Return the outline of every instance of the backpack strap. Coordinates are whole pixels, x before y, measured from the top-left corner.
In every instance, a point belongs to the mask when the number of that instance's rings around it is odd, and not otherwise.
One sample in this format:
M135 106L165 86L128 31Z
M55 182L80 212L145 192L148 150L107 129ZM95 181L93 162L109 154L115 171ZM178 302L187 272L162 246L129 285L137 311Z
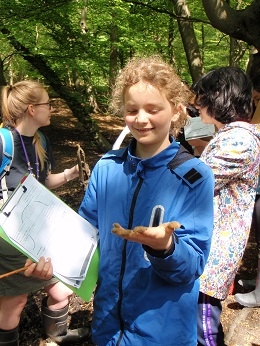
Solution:
M8 189L7 187L5 175L9 172L12 162L14 153L14 143L13 136L11 130L2 127L1 129L0 127L0 135L2 142L3 146L2 159L0 167L0 174L2 193L2 197L4 203L8 198ZM42 145L45 150L47 150L47 146L46 139L42 132L38 130L39 131L37 131L41 139Z
M198 184L204 179L203 174L203 173L198 165L202 162L200 161L186 149L181 145L177 153L173 159L169 162L168 167L172 170L186 182L190 187L194 187ZM186 165L185 163L190 160L194 159L194 164L191 169L191 165L190 163Z
M0 135L2 142L3 146L2 159L0 169L0 175L2 191L3 200L4 202L7 200L8 196L8 190L5 177L6 173L9 172L10 168L13 158L13 152L14 144L12 132L9 129L5 128L0 128Z
M177 153L173 159L169 162L168 166L173 170L183 163L195 157L191 154L188 150L183 147L185 146L180 145L180 146Z
M14 147L14 143L13 136L11 130L10 130L6 128L0 128L0 136L2 141L3 147L2 159L0 167L0 180L10 169L10 167L12 163L13 157L14 151L13 153ZM38 130L37 132L39 135L41 139L42 145L45 150L47 150L47 144L46 139L43 133Z
M39 135L41 139L42 145L46 152L47 148L46 137L44 135L41 131L37 130L37 132Z

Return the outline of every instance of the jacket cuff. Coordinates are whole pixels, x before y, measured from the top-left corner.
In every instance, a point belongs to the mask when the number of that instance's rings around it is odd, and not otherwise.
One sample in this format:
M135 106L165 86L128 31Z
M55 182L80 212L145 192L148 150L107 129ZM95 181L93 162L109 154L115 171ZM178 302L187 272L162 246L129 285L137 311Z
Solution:
M161 258L165 258L173 254L173 253L175 249L175 242L178 243L178 237L174 234L173 234L171 246L166 250L155 250L150 247L146 245L142 245L143 249L150 255L154 257Z

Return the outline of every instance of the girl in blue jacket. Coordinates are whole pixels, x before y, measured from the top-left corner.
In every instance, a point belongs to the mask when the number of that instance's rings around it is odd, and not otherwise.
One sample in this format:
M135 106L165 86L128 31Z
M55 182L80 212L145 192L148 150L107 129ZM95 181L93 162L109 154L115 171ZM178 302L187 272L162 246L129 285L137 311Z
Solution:
M115 113L123 115L133 137L128 147L110 151L99 160L94 169L85 195L79 210L79 214L99 229L100 241L100 259L99 276L94 299L94 311L92 325L92 339L95 345L125 345L195 346L197 342L197 307L199 288L199 277L202 273L209 253L213 224L213 200L214 178L209 167L183 150L169 133L172 125L177 123L183 116L184 107L179 104L187 101L188 93L180 79L172 68L158 57L132 59L118 76L112 98L112 106Z

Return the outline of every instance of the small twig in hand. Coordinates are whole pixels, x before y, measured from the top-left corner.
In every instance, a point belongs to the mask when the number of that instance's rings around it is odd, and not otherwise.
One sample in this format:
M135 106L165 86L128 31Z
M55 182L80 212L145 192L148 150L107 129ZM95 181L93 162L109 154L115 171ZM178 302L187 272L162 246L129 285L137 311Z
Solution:
M30 266L26 265L28 266L25 266L21 268L8 272L4 274L0 275L0 279L11 276L12 275L18 273L22 271L24 271Z
M84 188L84 192L86 190L90 176L91 171L90 170L89 166L86 162L85 153L84 151L78 143L77 146L77 158L79 170L79 179L81 186L82 184Z

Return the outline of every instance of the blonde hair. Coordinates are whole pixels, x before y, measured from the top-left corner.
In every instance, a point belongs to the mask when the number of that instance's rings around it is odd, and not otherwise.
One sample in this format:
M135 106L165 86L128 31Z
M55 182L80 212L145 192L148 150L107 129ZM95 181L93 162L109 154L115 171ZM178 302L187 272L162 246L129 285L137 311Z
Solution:
M18 82L11 86L4 86L2 89L2 101L1 105L3 126L13 129L15 128L18 120L22 120L22 118L26 116L25 112L29 104L34 104L39 102L45 89L43 85L36 81L25 80ZM40 166L42 170L44 167L44 162L46 158L46 152L44 147L40 136L37 131L34 136L33 143L35 143L36 152L39 158Z
M167 64L160 56L155 55L150 57L136 57L132 58L117 77L112 93L110 105L110 110L116 115L122 116L124 112L124 96L127 87L142 81L146 82L152 85L165 95L169 102L176 106L180 103L186 104L191 99L193 95L185 83L183 83L171 65ZM173 135L176 137L187 121L187 114L181 111L178 121L173 122Z

